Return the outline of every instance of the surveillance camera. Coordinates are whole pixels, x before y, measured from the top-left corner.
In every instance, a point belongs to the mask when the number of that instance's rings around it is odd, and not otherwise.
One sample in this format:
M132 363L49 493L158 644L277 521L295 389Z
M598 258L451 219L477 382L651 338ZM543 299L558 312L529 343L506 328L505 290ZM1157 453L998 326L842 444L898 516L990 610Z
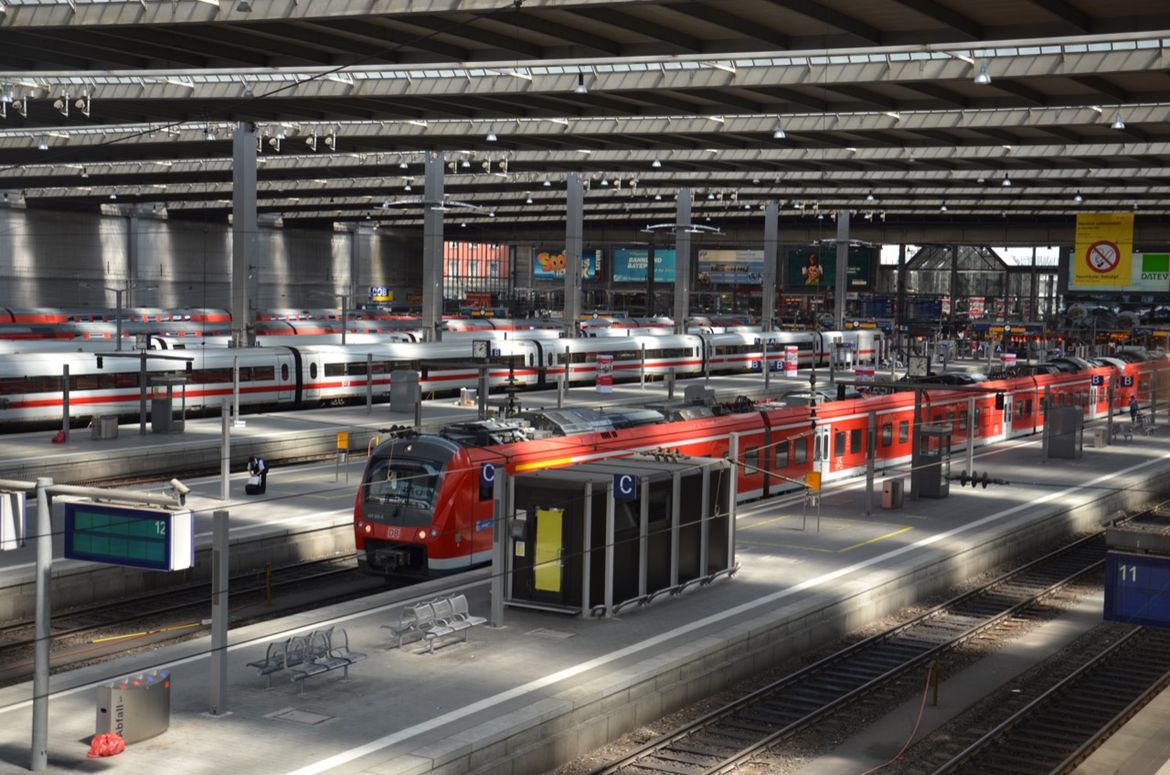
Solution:
M182 497L190 493L190 488L177 479L171 479L169 483L176 493Z

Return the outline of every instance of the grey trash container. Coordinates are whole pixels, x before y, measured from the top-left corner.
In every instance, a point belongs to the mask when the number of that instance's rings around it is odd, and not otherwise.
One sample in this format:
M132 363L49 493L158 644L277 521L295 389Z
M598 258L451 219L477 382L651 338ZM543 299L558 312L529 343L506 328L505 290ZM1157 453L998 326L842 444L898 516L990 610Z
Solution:
M94 418L91 426L92 440L108 440L118 438L118 417L115 415L105 415Z
M418 370L392 370L391 377L390 412L414 412L416 404L421 400L421 390Z
M171 676L169 671L153 671L126 677L97 689L96 734L117 733L129 744L154 737L166 731L169 726L171 702Z
M888 509L900 508L903 506L904 494L904 481L900 478L888 479L883 482L882 501L882 509Z

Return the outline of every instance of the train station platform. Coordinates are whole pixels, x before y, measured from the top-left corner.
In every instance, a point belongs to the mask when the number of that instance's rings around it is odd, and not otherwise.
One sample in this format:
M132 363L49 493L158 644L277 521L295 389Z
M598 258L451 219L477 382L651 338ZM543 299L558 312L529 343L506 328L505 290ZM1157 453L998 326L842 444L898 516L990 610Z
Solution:
M444 594L466 593L474 615L489 615L488 569L236 629L229 632L228 703L211 715L208 637L51 677L47 772L208 774L228 771L278 775L545 772L630 730L823 641L827 641L990 568L1012 555L1048 546L1062 536L1096 526L1170 492L1170 432L1085 452L1083 458L1042 463L1039 438L1021 439L978 452L978 468L1012 484L976 489L953 486L946 500L908 500L901 509L866 511L864 479L832 484L823 493L820 512L805 514L800 496L741 507L737 520L739 574L612 618L585 619L532 610L506 609L502 626L475 626L466 640L427 654L417 646L394 648L386 624L397 622L403 607ZM95 721L97 688L121 677L155 669L169 670L173 681L169 730L101 763L84 763ZM343 677L339 670L308 679L303 691L278 673L269 688L248 662L259 660L272 642L327 626L345 627L351 649L368 654ZM17 771L30 763L31 685L0 690L0 770Z

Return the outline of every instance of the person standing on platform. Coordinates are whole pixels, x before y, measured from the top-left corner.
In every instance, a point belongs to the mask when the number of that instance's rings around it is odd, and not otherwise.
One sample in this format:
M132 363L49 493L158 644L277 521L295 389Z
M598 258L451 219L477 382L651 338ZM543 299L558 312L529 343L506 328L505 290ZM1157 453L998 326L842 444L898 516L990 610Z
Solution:
M1131 417L1131 421L1136 424L1138 420L1139 412L1139 405L1136 396L1132 396L1129 405L1129 409Z
M268 467L266 463L262 458L255 456L250 456L248 463L249 478L245 488L246 494L251 495L264 494L266 491L266 479L268 471Z

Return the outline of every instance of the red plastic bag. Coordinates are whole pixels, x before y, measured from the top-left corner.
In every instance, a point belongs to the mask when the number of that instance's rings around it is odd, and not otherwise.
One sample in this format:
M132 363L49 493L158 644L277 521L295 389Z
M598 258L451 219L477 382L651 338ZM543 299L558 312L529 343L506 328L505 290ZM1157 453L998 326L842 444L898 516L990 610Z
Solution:
M125 743L122 737L116 733L105 733L94 736L87 754L88 758L97 758L117 755L125 750Z
M52 440L52 443L65 443L66 439L64 430L57 431Z

